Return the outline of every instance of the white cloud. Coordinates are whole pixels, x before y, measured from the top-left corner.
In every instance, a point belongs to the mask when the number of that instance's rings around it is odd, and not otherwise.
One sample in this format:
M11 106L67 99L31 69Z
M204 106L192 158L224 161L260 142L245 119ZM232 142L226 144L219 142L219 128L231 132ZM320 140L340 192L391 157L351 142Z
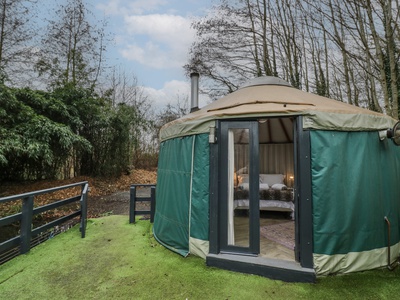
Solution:
M187 82L175 80L171 80L173 81L166 82L161 89L156 89L148 87L144 87L144 89L147 94L152 101L154 106L157 110L161 110L168 104L176 105L179 99L181 102L187 99L190 100L190 86Z
M169 3L165 0L138 0L134 1L126 0L110 0L105 3L96 4L96 8L103 11L107 15L116 15L143 14L147 12L156 11L164 6Z
M179 60L175 60L170 57L168 52L162 50L158 45L152 42L148 42L142 47L136 44L129 45L124 49L120 51L123 57L129 60L135 61L141 64L153 68L160 69L183 67Z
M160 41L168 42L171 40L177 41L179 38L181 43L188 39L188 38L192 39L195 31L191 28L190 29L191 21L184 17L178 15L158 14L150 14L148 15L137 15L129 16L125 18L128 27L127 29L128 33L134 34L138 34L147 35L151 37Z
M136 61L144 65L154 68L181 68L187 60L187 52L195 36L195 32L190 26L192 21L181 16L175 15L152 14L152 15L142 15L129 16L125 18L128 33L134 38L134 41L128 44L121 52L124 58L132 61ZM135 40L145 37L148 42L139 44Z
M185 81L171 80L173 81L166 82L161 89L156 89L148 87L143 87L144 91L152 101L153 105L157 111L161 110L168 104L176 105L179 99L182 105L185 100L188 104L188 108L190 105L190 99L191 95L190 88L190 83ZM204 95L199 95L199 108L203 107L211 101L209 97Z
M124 7L120 4L120 0L111 0L106 3L100 3L96 5L96 8L102 11L107 15L116 15L123 14L124 10Z
M130 1L129 6L129 10L134 14L142 14L148 11L154 11L163 6L167 4L167 0L138 0L136 1Z

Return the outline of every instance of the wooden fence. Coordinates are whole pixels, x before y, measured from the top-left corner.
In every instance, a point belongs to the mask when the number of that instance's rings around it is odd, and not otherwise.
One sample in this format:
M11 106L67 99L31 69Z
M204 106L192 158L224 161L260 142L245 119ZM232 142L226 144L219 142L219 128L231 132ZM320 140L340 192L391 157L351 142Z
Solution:
M80 216L80 227L81 237L84 238L86 232L87 210L87 198L89 187L87 181L76 183L27 193L0 198L0 204L18 200L22 201L22 208L21 212L8 216L4 217L0 219L0 229L5 226L18 222L20 222L19 235L0 243L0 254L13 249L13 253L22 254L26 253L30 250L31 246L37 244L37 237L50 229L55 227L79 216ZM78 201L80 202L80 208L76 211L68 215L59 218L34 229L32 222L34 216L47 211ZM38 207L34 207L34 201L36 196L50 193L61 190L73 188L78 186L82 187L79 195ZM19 251L14 249L19 248Z

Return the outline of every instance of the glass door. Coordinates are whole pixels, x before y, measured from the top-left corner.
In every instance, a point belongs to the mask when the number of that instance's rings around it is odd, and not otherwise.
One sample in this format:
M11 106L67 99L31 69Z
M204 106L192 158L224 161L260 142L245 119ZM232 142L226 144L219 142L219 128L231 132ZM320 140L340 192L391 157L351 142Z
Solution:
M220 248L221 252L235 253L240 254L251 254L258 255L260 246L259 241L259 163L258 121L231 121L229 122L221 122L221 129L220 136L221 140L220 173L220 180L221 184L220 193L220 231L221 243Z

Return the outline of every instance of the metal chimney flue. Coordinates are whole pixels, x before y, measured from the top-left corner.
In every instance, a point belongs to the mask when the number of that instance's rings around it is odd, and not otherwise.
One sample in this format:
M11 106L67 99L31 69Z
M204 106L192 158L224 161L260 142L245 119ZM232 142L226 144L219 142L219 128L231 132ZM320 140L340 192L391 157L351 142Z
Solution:
M199 88L199 73L195 72L193 72L190 74L191 82L191 102L190 111L191 113L196 111L200 109L198 108Z

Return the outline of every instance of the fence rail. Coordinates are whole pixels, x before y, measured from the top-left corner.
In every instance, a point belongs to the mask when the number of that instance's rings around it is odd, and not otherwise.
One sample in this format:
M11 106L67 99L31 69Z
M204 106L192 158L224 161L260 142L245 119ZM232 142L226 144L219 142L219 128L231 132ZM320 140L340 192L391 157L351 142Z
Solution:
M0 227L6 226L19 221L21 222L20 229L20 233L21 234L0 243L0 253L3 253L15 247L20 247L19 253L22 254L29 252L31 246L32 238L41 234L51 228L64 223L76 217L80 216L80 227L81 237L84 238L86 230L87 210L88 181L76 183L27 193L0 198L0 204L22 199L22 209L20 213L14 214L0 219ZM34 229L32 224L33 216L78 201L80 202L80 209L68 215L59 218ZM61 190L77 187L81 187L80 195L76 196L39 207L34 208L34 198L39 195L46 194Z
M156 201L156 194L155 196L156 185L154 184L135 184L130 186L130 199L129 218L129 222L131 223L135 223L135 219L136 215L150 215L150 222L152 223L154 222L154 218ZM136 210L136 202L150 202L150 210ZM146 197L138 195L138 189L136 188L150 188L150 197Z

